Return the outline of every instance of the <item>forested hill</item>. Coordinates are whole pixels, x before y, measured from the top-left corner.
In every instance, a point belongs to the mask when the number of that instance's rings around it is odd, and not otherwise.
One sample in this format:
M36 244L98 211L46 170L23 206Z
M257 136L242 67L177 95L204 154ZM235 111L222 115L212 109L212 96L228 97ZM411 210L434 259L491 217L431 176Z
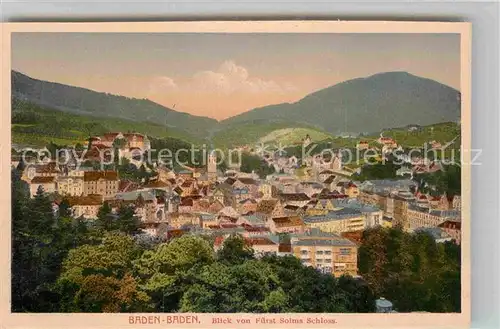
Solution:
M299 122L313 126L334 134L347 132L352 133L374 132L390 128L406 126L410 124L427 125L443 122L457 121L460 117L460 94L457 90L432 80L423 78L404 72L387 72L378 74L365 78L359 78L343 82L310 94L295 103L285 103L257 108L220 122L222 126L230 127L235 124L258 122Z
M98 92L78 87L34 79L17 71L12 71L12 96L17 99L65 112L90 116L123 119L138 122L147 122L161 125L185 132L200 138L207 136L207 130L217 124L217 120L206 117L195 116L168 108L146 99L138 99Z

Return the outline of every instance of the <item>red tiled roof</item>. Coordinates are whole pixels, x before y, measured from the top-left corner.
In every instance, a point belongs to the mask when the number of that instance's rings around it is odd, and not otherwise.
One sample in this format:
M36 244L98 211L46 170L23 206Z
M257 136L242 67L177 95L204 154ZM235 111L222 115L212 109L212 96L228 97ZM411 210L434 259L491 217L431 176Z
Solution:
M94 148L98 150L105 150L110 149L112 148L108 146L100 143L95 143L97 144L92 144L92 148Z
M291 244L279 244L278 251L281 252L291 252L292 250Z
M352 241L353 242L357 244L360 244L362 240L363 232L364 231L350 231L341 233L341 234L342 237Z
M261 200L257 207L257 212L268 214L271 214L274 209L278 203L278 200L271 199L269 200Z
M238 203L243 204L248 203L255 204L258 202L254 199L247 198L247 199L242 200Z
M303 220L300 217L296 216L290 216L288 217L284 217L274 218L272 219L277 227L279 228L284 227L288 227L303 226L304 224Z
M242 177L244 178L238 178L238 182L239 181L244 184L247 185L256 185L257 183L254 179L250 178L246 178Z
M121 180L119 183L119 191L122 192L127 192L132 191L138 189L139 185L136 183L132 181L126 180Z
M144 135L137 133L125 133L127 134L123 134L124 138L125 138L130 141L135 136L137 141L143 141L144 139Z
M325 179L323 183L326 184L330 184L334 181L335 177L334 175L330 175L329 177Z
M192 181L185 181L185 182L181 184L181 187L188 188L186 187L190 187L192 186L194 182Z
M220 226L222 228L234 228L238 226L239 225L237 225L234 223L221 223Z
M118 173L115 171L88 171L84 172L84 181L96 181L100 179L108 180L113 181L118 180Z
M444 228L451 229L461 230L461 222L457 221L452 221L448 220L438 225L438 227Z
M264 237L256 237L252 238L245 238L246 241L251 245L276 245L276 243L269 239Z
M245 227L245 231L252 232L268 232L271 230L267 227L254 227L245 223L241 226Z
M338 199L347 198L349 197L345 194L335 194L332 192L333 193L325 194L321 194L317 195L317 198L321 200L322 199Z
M147 188L161 188L168 187L171 185L168 183L164 182L160 180L155 180L157 181L152 181L147 183L145 186Z
M100 195L87 195L89 196L75 197L70 197L67 199L70 206L100 206L103 202L103 197Z
M285 201L307 201L311 199L304 193L282 193L281 195L280 193L280 198Z
M189 206L187 207L192 206L193 206L194 202L192 198L181 198L181 200L179 206L185 206L183 207Z
M57 168L57 167L56 163L52 162L49 163L44 165L42 165L36 166L36 173L57 173L61 171Z
M50 183L54 183L55 181L55 177L49 176L51 177L39 176L35 176L31 181L32 184L39 184Z

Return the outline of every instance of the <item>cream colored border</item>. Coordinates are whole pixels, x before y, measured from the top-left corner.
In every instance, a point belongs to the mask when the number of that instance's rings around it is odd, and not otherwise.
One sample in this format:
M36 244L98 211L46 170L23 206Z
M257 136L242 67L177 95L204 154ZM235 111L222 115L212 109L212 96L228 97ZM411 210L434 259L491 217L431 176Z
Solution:
M456 33L461 35L461 57L462 131L463 154L462 179L462 310L460 314L404 313L390 314L319 314L315 316L336 320L336 324L321 325L317 324L292 324L262 325L262 327L284 328L290 326L308 328L342 328L361 327L365 328L386 327L413 327L446 328L468 327L470 323L470 231L471 183L470 152L465 151L471 149L471 23L414 22L318 21L255 21L227 22L221 21L201 22L153 22L141 23L137 22L101 23L5 23L1 25L2 47L2 78L1 82L2 110L0 114L1 130L1 165L0 180L2 188L0 202L2 217L0 224L0 267L1 299L0 328L121 328L142 328L146 325L132 325L128 323L128 314L10 314L10 234L11 230L10 159L11 123L10 105L10 48L11 32L130 32L153 33L163 32L224 33L383 33ZM258 318L258 315L239 314L226 316L232 319L232 324L212 324L212 314L197 314L200 323L179 325L161 323L161 326L193 328L206 327L253 328L255 324L236 324L236 318ZM280 314L265 316L269 318L283 318L306 319L314 314ZM166 322L168 314L160 315Z

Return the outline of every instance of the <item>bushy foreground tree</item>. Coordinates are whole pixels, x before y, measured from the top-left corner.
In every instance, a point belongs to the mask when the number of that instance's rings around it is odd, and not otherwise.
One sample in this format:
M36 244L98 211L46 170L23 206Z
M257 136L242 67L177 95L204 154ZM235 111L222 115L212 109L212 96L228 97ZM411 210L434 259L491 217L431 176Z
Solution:
M460 278L460 247L453 242L438 243L429 235L423 232L408 234L397 228L392 229L376 228L364 232L361 246L359 250L359 271L376 295L390 299L399 312L419 311L438 312L460 312L461 304L460 293L461 289Z

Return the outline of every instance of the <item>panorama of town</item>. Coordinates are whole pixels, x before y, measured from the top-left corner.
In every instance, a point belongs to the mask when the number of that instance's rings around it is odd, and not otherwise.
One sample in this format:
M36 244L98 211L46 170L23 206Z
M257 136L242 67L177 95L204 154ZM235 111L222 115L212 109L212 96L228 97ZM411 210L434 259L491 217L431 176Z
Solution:
M251 249L255 258L293 256L304 266L312 268L322 274L338 278L347 276L360 282L373 276L372 269L362 268L358 261L361 253L375 252L362 246L367 231L394 228L410 234L424 234L432 243L436 246L446 244L460 245L461 228L460 211L460 193L451 195L432 188L423 189L429 184L416 177L425 177L444 171L441 161L405 154L404 147L392 138L382 136L372 141L359 141L355 149L360 152L375 151L380 159L390 161L394 151L399 150L398 159L403 158L405 165L399 166L393 178L359 180L361 167L354 171L343 162L343 154L341 150L298 157L282 151L263 152L256 147L241 146L237 150L259 160L254 169L243 160L227 165L213 149L206 151L206 163L195 167L184 164L174 166L156 160L151 163L142 157L151 150L151 144L146 134L109 132L98 136L91 136L86 145L57 151L57 160L48 148L19 150L12 160L12 167L19 172L19 182L28 187L30 199L49 198L54 216L60 213L90 225L110 225L114 221L120 221L125 209L129 209L135 222L122 230L140 239L165 243L183 237L208 237L213 250L219 253L227 241L238 237ZM389 299L379 295L373 297L376 312L394 312L398 310ZM310 136L305 136L294 146L305 149L312 144ZM375 248L383 247L384 240L372 238ZM432 149L439 149L444 146L432 140L429 144ZM126 165L116 165L111 158L121 159ZM389 272L381 269L381 276L391 276ZM419 128L407 127L410 132ZM376 266L375 260L368 266Z
M195 325L197 313L214 313L214 324L235 325L224 314L277 314L251 317L254 325L281 318L280 324L296 324L305 313L304 324L334 325L336 313L467 313L461 299L466 300L468 285L462 290L463 247L469 247L462 226L468 210L462 167L481 153L469 149L462 103L468 101L464 89L463 33L310 33L264 33L195 33L178 31L151 33L18 33L12 34L10 142L11 178L11 312L16 313L138 313L129 324L143 324L142 313L170 313ZM146 315L146 322L160 315Z

